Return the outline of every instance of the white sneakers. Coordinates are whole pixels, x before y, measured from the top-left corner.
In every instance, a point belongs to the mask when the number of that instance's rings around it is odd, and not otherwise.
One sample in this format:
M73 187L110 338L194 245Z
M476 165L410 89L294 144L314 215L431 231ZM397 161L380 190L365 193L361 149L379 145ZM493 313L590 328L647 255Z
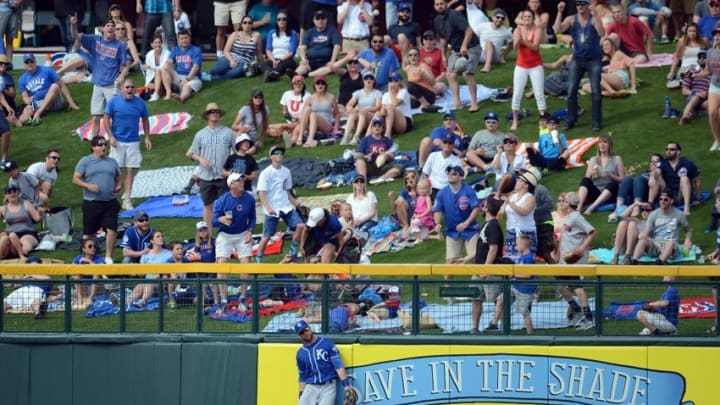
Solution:
M125 210L125 211L134 209L134 207L131 201L132 200L123 200L122 205L122 209Z
M709 150L710 151L716 151L720 150L720 144L716 139L711 146Z

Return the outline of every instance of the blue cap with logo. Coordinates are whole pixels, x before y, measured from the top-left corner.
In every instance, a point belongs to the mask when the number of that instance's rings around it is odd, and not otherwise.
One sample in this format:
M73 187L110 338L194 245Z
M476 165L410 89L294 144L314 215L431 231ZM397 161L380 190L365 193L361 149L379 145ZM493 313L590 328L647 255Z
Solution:
M489 120L493 121L493 120L497 122L498 120L499 122L499 117L497 113L495 112L489 112L485 115L484 120L487 121Z
M295 333L298 334L302 333L305 329L310 327L310 326L305 320L301 320L296 323L295 322L294 329Z
M389 80L392 81L400 81L402 80L402 76L397 72L392 72L389 76Z

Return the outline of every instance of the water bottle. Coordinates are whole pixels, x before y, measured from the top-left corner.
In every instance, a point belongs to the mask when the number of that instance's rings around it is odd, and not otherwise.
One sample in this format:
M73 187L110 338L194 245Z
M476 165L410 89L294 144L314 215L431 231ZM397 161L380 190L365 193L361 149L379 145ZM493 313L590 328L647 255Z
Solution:
M670 117L671 113L671 104L669 96L666 96L665 99L665 104L664 117Z

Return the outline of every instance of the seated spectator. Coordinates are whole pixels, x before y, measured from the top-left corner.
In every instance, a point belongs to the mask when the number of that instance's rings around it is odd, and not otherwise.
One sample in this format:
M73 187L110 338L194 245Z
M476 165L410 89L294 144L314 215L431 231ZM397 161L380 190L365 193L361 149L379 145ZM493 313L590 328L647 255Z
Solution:
M277 128L282 131L283 140L285 143L286 148L290 148L299 138L302 142L302 134L300 131L304 126L300 124L303 117L305 102L312 94L307 90L304 77L300 75L295 75L292 79L292 88L284 92L280 100L283 116L286 122L285 124L272 124L268 127L272 135L274 130L277 137Z
M441 95L445 92L446 88L444 81L446 80L446 62L442 50L436 46L436 40L434 32L430 30L423 32L422 45L419 49L419 56L420 60L429 66L435 78L436 83L442 84L442 92L437 95Z
M644 24L637 18L633 16L628 16L625 6L619 3L611 4L611 8L615 21L606 29L606 34L611 38L617 38L614 43L619 44L619 49L632 59L637 63L641 63L649 61L652 56L653 51L654 37L648 26Z
M660 164L662 156L658 154L652 154L649 161L648 170L636 176L627 176L623 178L620 184L616 204L616 209L608 218L608 222L615 222L620 214L627 208L626 203L631 201L634 203L647 202L649 206L653 205L657 197L657 193L653 193L649 196L649 181L652 176L654 182L662 181L661 177ZM640 213L637 212L638 205L636 204L630 216L636 216Z
M673 194L665 189L660 195L660 208L651 212L647 219L646 226L638 238L638 242L633 253L630 264L637 264L640 257L645 254L656 258L655 265L665 265L669 259L676 256L679 252L679 238L680 230L684 230L685 236L683 245L684 249L690 249L692 245L692 230L687 221L687 217L673 206Z
M16 114L19 112L15 101L16 93L15 83L13 78L8 69L10 65L10 61L6 55L0 54L0 105L8 122L19 127L23 125L18 119ZM6 147L3 151L2 161L6 159L7 152ZM6 133L9 134L9 127L7 131L3 131L2 137L4 138ZM9 146L9 136L8 138L8 144Z
M300 251L305 253L306 258L310 261L312 256L320 257L320 262L325 264L334 262L335 254L345 241L345 234L342 230L342 226L336 216L321 208L313 208L310 212L300 239Z
M407 53L403 61L403 69L406 73L408 78L407 89L411 96L411 105L414 107L420 107L424 113L440 111L440 107L434 105L439 88L444 89L445 85L436 83L434 76L429 66L419 59L419 51L416 49L410 49Z
M179 91L178 100L182 103L196 93L202 88L202 82L200 77L202 66L202 53L200 48L191 44L191 37L189 31L181 31L178 35L178 45L171 49L168 59L164 67L163 78L163 85L167 88L172 85L173 91ZM169 101L171 94L166 94L164 99Z
M371 32L370 28L373 24L374 18L372 5L368 2L363 0L349 0L337 6L337 24L342 26L341 32L342 40L342 52L349 53L362 51L368 48L368 42Z
M669 283L667 288L663 293L659 300L651 301L647 302L637 314L637 320L646 327L638 335L673 335L677 334L678 324L678 319L680 308L680 296L678 288ZM670 276L663 277L664 282L671 283L675 281L676 277Z
M704 50L698 53L697 60L698 64L685 71L683 75L682 88L682 93L685 98L685 106L683 109L682 115L679 121L680 126L689 123L692 117L697 114L707 113L708 109L708 93L710 86L710 76L694 76L705 69L707 58L707 52Z
M621 264L626 265L630 264L634 248L637 244L639 235L645 228L647 219L652 209L651 205L638 201L636 201L626 208L620 216L618 224L614 236L614 253L612 258L610 264L618 264L618 260L621 254L624 258ZM640 210L639 218L632 213Z
M196 222L196 233L193 246L189 248L187 256L191 258L195 258L201 263L216 263L215 246L215 238L210 235L208 231L208 225L205 221ZM209 275L213 273L201 273L205 275Z
M20 171L16 162L8 160L4 164L4 171L9 175L8 186L15 186L18 190L18 198L29 202L36 207L40 205L38 189L39 189L39 179L33 175Z
M462 167L463 163L461 159L453 153L455 137L452 133L446 132L443 141L442 149L438 151L430 153L422 168L422 179L429 179L432 189L432 198L434 199L439 191L449 184L448 170L453 167Z
M711 220L710 225L706 228L705 233L710 233L715 232L718 228L718 221L720 218L720 177L716 182L713 192L715 195L715 203L712 207L711 212ZM720 242L720 238L718 238L719 243Z
M391 213L395 215L402 226L402 230L403 234L408 234L410 223L410 219L415 210L416 206L417 191L416 188L418 180L418 173L413 170L407 170L403 177L404 186L397 197L393 191L388 192L388 196L391 206Z
M309 76L314 78L320 76L325 76L333 73L339 77L339 87L337 99L339 108L342 115L346 115L345 107L351 98L354 92L363 88L363 81L361 68L357 55L354 51L349 53L329 66L322 67L312 72Z
M477 27L473 26L479 38L482 51L480 62L484 65L480 71L484 73L490 72L492 64L505 64L505 58L513 48L512 33L509 28L504 25L507 18L505 11L497 9L492 21L479 24Z
M156 230L151 233L149 250L140 257L140 264L164 264L172 260L172 253L165 248L163 235L160 231ZM141 308L145 306L154 293L157 284L153 283L151 284L139 284L135 286L127 301L134 307ZM175 284L163 284L167 287L168 295L168 309L173 312L177 307L173 293ZM153 280L160 278L175 278L175 274L146 274L144 279Z
M597 149L597 155L592 157L588 163L585 176L581 181L577 194L580 202L577 210L585 215L590 215L598 207L607 201L611 201L617 197L621 180L625 177L625 170L622 158L614 153L613 146L613 139L609 136L601 136ZM585 211L581 210L586 206Z
M455 135L454 141L454 145L452 153L462 159L465 155L465 142L466 136L456 119L454 112L449 110L443 114L443 122L442 126L436 127L431 131L429 136L422 138L418 151L418 165L421 169L423 167L428 155L432 152L440 151L443 147L443 144L447 133L450 132Z
M372 71L367 71L362 74L363 82L363 88L354 92L345 109L348 117L345 127L345 133L339 145L356 145L367 130L368 125L372 118L382 107L382 93L374 87L375 83L375 77Z
M355 167L358 175L364 176L366 178L376 178L369 183L376 184L388 181L392 181L393 178L398 177L402 174L402 167L394 164L394 154L399 146L388 137L383 136L384 128L384 123L382 119L378 118L373 118L370 125L370 135L364 137L359 144L355 159Z
M685 30L685 34L682 38L678 40L669 72L667 77L669 81L676 79L676 72L681 73L698 64L698 56L701 51L709 48L709 44L704 39L700 38L699 29L697 23L689 23Z
M466 153L468 163L481 170L485 170L487 165L493 160L499 146L501 146L506 135L497 129L499 120L497 113L493 112L489 112L484 116L485 128L475 133L470 142Z
M255 64L260 65L263 61L263 57L262 50L263 44L261 36L259 32L253 30L253 19L246 15L242 20L241 30L232 32L226 43L223 54L218 60L214 67L207 72L200 73L203 81L214 81L239 78L253 74L252 65Z
M497 190L500 185L507 181L513 184L515 180L515 175L527 166L525 156L516 154L516 150L518 139L513 135L508 133L503 140L503 145L498 148L494 158L490 164L496 176L495 189ZM508 176L509 180L503 180Z
M263 147L263 139L268 133L270 109L265 102L264 94L261 89L256 88L251 91L247 104L241 107L231 126L231 128L237 136L244 133L250 137L254 144L248 151L249 154L253 154Z
M42 202L48 201L51 195L58 176L58 171L59 163L61 158L60 153L57 149L51 149L46 152L45 162L37 162L30 165L27 170L26 173L33 176L39 180L38 191L38 200Z
M150 244L150 239L154 231L149 222L149 216L144 211L138 211L133 218L133 224L125 230L120 246L122 248L123 258L122 263L126 264L131 263L140 263L140 258L145 254L149 252Z
M361 233L361 235L366 235L370 228L378 224L377 205L377 198L374 192L367 190L367 182L365 177L361 175L356 175L352 182L353 192L347 197L346 202L352 207L353 229Z
M709 15L704 16L697 21L699 28L700 37L712 46L714 40L712 33L720 22L720 1L716 0L711 0L708 2L709 10Z
M384 38L385 46L393 50L399 60L404 59L404 55L408 53L410 49L417 49L421 44L421 26L415 21L411 21L412 17L412 3L404 2L397 5L397 21L388 27L387 32Z
M308 132L308 136L304 143L301 135L296 141L296 145L301 145L305 148L314 148L319 144L315 139L317 132L328 135L339 132L340 114L337 102L335 96L328 92L328 85L324 76L314 76L313 82L315 93L311 95L306 99L301 124L300 134L304 134L306 127Z
M84 239L81 244L80 253L72 260L72 264L86 265L101 264L105 264L104 257L97 254L98 248L95 239ZM77 295L76 302L79 307L84 309L93 304L97 288L97 284L93 283L90 284L78 283L75 286ZM77 280L84 279L100 279L101 277L97 275L88 276L82 275L74 275L73 278Z
M628 5L628 13L633 16L636 16L642 23L646 24L651 31L659 27L660 37L658 43L661 44L666 44L670 43L668 36L668 21L672 14L672 10L664 5L655 2L651 0L637 0Z
M318 69L326 66L330 67L337 59L341 49L339 33L333 24L328 24L328 16L324 9L319 9L314 12L313 17L314 27L305 31L302 37L302 43L299 49L300 62L296 72L302 75L307 75Z
M47 112L58 112L68 108L75 110L79 109L72 96L66 84L60 78L52 67L38 66L34 54L29 53L24 55L25 72L19 78L19 87L25 106L19 118L19 123L27 125L38 125L42 116Z
M385 123L385 136L389 138L394 134L402 134L413 130L413 122L411 110L411 102L410 95L401 81L403 76L396 72L390 75L387 93L382 94L382 109L374 116L379 117L384 117Z
M14 310L21 311L29 309L33 311L35 320L42 318L45 314L47 310L47 297L51 290L52 285L49 281L51 276L43 275L25 275L22 282L20 283L20 287L12 291L4 300L4 312L7 313Z
M622 51L618 50L614 41L609 38L602 39L603 62L607 63L603 68L603 72L601 76L601 91L603 96L608 97L620 97L625 95L626 91L630 93L636 93L637 77L635 65L635 60L627 55ZM583 86L583 90L589 94L592 90L589 82Z
M650 177L648 184L650 198L659 194L659 190L667 190L673 197L674 202L683 205L683 212L687 217L690 213L690 206L696 206L700 204L700 197L702 190L700 175L700 170L693 162L686 158L681 156L682 148L678 142L669 142L666 147L666 157L660 163L660 167L661 176L657 177Z
M279 9L278 6L274 0L262 0L258 2L255 2L249 10L247 14L253 21L251 25L253 29L259 32L261 40L260 50L264 50L264 45L268 37L269 32L275 25L276 20L279 13Z
M169 57L169 52L163 46L162 41L162 37L156 35L152 40L151 44L152 48L147 54L145 58L145 62L142 66L145 79L145 92L152 92L149 101L152 102L159 100L161 95L167 96L171 95L172 91L170 85L171 81L163 81L163 76L165 72L163 69ZM164 83L168 83L166 87Z
M552 115L548 114L543 116L545 124L547 125L547 131L541 131L538 143L538 150L531 145L526 148L527 156L531 165L542 169L559 170L564 170L569 154L566 135L558 130L558 120Z
M393 73L397 73L400 69L400 64L394 52L385 46L382 35L378 34L373 34L371 41L371 47L362 51L357 55L363 71L369 70L374 72L376 80L376 88L382 91L387 90L389 82L393 76Z
M5 231L0 234L0 258L17 258L24 262L27 258L27 255L38 245L39 241L38 235L33 225L41 220L41 213L28 201L20 199L18 187L11 185L5 188L5 201L4 205L0 206L0 215L6 224Z
M269 31L267 37L265 45L265 62L261 68L265 74L265 81L270 82L275 81L285 74L292 79L297 65L295 58L298 47L298 33L289 26L288 15L286 11L280 11L277 15L275 27Z

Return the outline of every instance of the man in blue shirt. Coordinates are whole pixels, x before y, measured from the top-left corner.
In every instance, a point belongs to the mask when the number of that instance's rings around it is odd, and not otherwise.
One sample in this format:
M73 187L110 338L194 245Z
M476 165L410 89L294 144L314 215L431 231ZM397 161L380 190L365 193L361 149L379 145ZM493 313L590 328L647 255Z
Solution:
M302 36L302 41L299 49L300 63L296 71L298 74L305 75L309 74L313 76L312 72L323 67L332 67L338 57L341 47L339 34L336 28L328 23L328 14L323 10L319 10L314 13L313 20L315 27L306 31Z
M127 79L123 82L120 94L111 99L106 107L103 122L104 126L109 137L108 141L112 147L110 157L116 160L121 168L125 168L124 184L125 192L122 208L126 210L132 209L131 196L134 175L133 168L139 168L142 161L139 144L139 128L137 124L141 119L145 138L145 146L148 151L152 148L149 132L149 113L144 100L135 95L135 86L133 80Z
M33 126L39 124L41 116L46 112L53 112L62 111L67 106L74 111L80 109L75 103L67 87L52 67L38 66L34 54L25 54L23 59L26 72L21 75L19 79L19 87L25 107L19 119L20 123Z
M178 45L171 50L167 62L163 68L166 74L163 77L163 85L167 88L172 85L174 91L179 91L179 101L182 103L202 88L202 82L200 78L202 59L202 52L198 47L191 44L191 39L190 32L186 30L181 30L178 34ZM166 95L165 100L169 100L172 95Z
M120 246L123 254L123 263L140 263L140 257L150 251L150 240L154 230L149 223L149 217L147 213L143 211L139 211L133 216L134 224L125 230Z
M671 195L674 201L683 205L683 212L687 217L690 213L690 205L696 206L700 204L699 198L702 191L700 175L700 170L693 162L686 158L681 156L682 146L677 142L669 142L666 147L666 158L661 160L659 168L661 173L662 181L657 181L652 175L648 182L649 192L649 197L648 201L654 201L656 196L658 196L663 188Z
M304 253L308 239L311 239L317 249L311 249L305 255L320 255L320 263L331 263L340 247L344 242L343 228L338 219L335 215L322 208L313 208L309 213L305 228L300 237L300 244L299 251Z
M667 288L663 293L659 300L650 301L643 305L642 310L638 311L636 317L645 327L640 333L640 335L673 335L677 333L680 304L680 296L677 287L669 284ZM669 283L674 282L676 278L672 276L664 276L663 281Z
M240 263L249 263L252 254L253 242L252 234L256 224L255 200L252 195L244 190L245 180L245 174L231 173L227 180L227 184L230 190L221 195L214 203L212 219L213 226L218 227L218 236L216 242L216 255L218 263L228 263L234 249ZM227 301L227 283L221 283L218 287L220 294L220 307L216 309L220 312L224 311ZM242 284L240 288L241 299L246 294L247 284ZM223 279L227 278L226 274L217 273L217 279Z
M452 133L454 137L454 145L452 153L462 159L465 155L465 143L463 140L464 134L462 129L456 121L456 117L453 111L449 110L443 114L443 122L442 126L436 127L431 131L429 136L422 139L418 150L418 167L422 168L427 158L430 153L442 150L445 138L448 132Z
M394 52L390 49L385 47L384 43L383 36L379 34L373 34L371 40L371 47L360 52L358 55L359 60L365 71L372 71L375 75L376 82L375 87L382 91L386 91L390 74L399 70L400 66L398 59Z
M90 63L93 68L92 78L93 88L90 111L93 119L92 133L94 138L98 136L102 117L106 104L117 92L118 87L123 83L129 69L127 58L127 49L125 44L115 37L115 22L110 19L105 22L102 35L80 34L77 28L77 16L71 16L71 25L73 38L80 43L90 56Z
M479 229L476 219L481 211L480 203L473 188L463 182L464 172L463 168L458 165L447 168L448 184L438 192L433 209L433 213L437 230L441 231L443 216L445 220L446 246L446 260L447 264L458 263L466 263L474 260ZM462 255L463 244L466 255Z

